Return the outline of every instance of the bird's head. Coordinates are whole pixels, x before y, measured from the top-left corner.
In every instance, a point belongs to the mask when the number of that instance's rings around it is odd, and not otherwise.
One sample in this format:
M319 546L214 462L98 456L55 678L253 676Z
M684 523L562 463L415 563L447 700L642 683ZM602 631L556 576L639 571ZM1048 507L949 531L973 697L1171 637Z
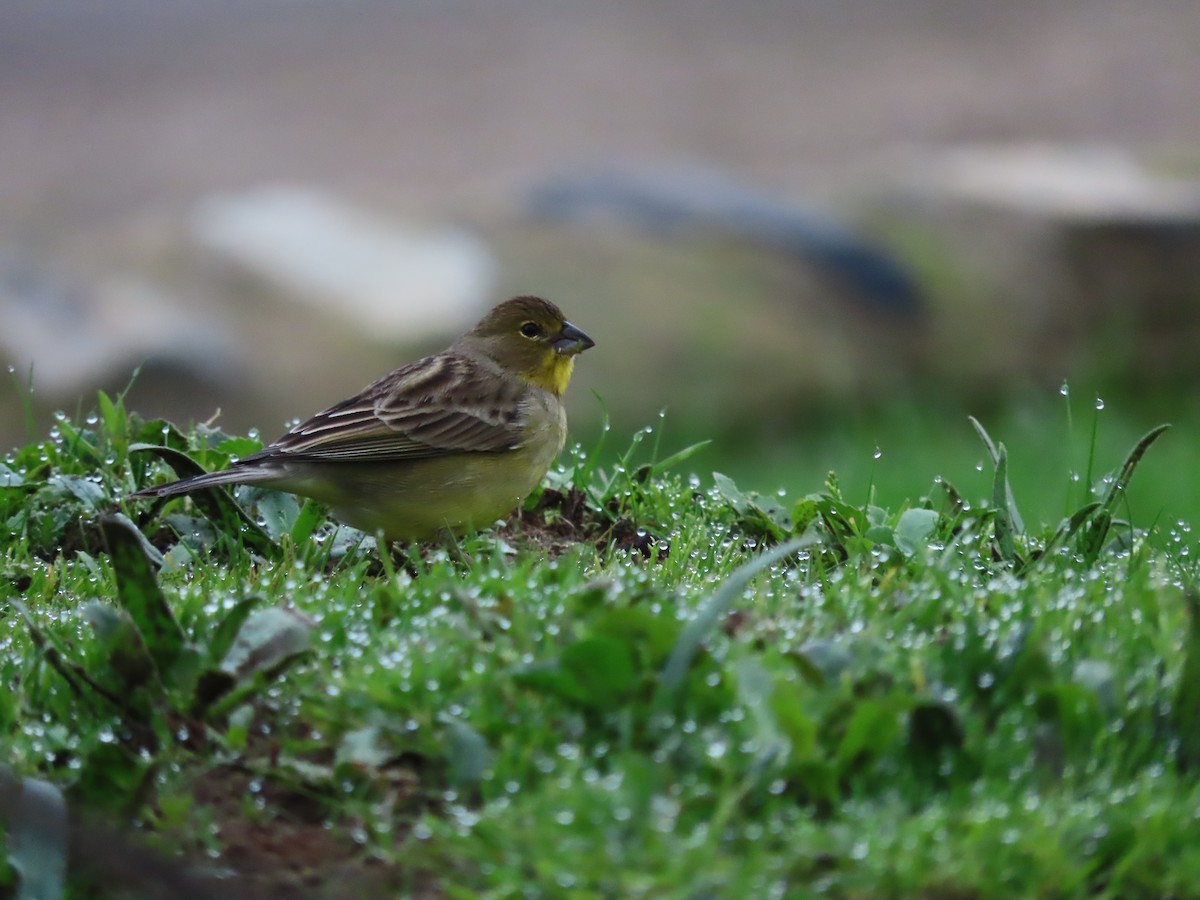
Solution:
M595 345L589 337L566 320L562 312L555 304L537 297L521 296L504 301L495 307L462 339L504 367L534 384L561 396L569 383L576 355Z

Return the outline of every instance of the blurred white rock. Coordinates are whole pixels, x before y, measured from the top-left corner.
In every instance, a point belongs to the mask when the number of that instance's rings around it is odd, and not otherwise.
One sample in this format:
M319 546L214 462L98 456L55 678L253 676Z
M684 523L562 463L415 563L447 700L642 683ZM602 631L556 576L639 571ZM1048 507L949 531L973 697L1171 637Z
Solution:
M999 146L971 146L951 148L912 167L919 189L1034 215L1095 222L1200 221L1200 184L1158 178L1123 148L1103 145L1068 146L1031 143Z
M491 302L496 264L485 243L463 229L407 224L355 206L331 194L308 187L276 185L209 197L198 204L189 224L192 236L201 246L274 287L281 298L305 302L344 319L367 336L382 341L415 340L452 333Z

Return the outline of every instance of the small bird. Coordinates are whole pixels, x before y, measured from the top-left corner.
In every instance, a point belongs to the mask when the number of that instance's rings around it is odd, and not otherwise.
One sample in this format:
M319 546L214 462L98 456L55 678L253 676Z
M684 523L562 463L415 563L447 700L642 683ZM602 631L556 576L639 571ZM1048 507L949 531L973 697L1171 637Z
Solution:
M515 509L539 483L565 443L566 417L562 398L572 374L576 355L595 344L584 332L569 323L556 305L539 297L519 296L500 303L446 350L404 366L374 382L357 395L314 415L262 450L234 462L229 468L137 491L131 497L170 497L220 485L255 484L312 498L328 506L335 517L355 527L397 541L430 539L440 534L485 527Z

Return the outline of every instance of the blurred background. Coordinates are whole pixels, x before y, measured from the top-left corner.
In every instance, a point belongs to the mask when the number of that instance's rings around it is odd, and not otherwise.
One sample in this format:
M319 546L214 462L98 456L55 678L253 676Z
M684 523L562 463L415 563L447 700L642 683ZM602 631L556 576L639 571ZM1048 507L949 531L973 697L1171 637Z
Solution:
M1200 513L1195 456L1200 427L1200 5L1190 0L1018 0L1004 4L932 0L344 0L0 1L0 351L10 374L0 400L0 440L8 448L46 433L53 410L86 414L98 389L128 392L133 409L185 423L213 417L231 433L257 427L266 438L461 331L496 300L518 292L551 297L598 342L580 361L570 398L573 435L592 447L606 408L613 424L604 453L624 449L635 429L654 424L665 452L708 437L714 443L685 465L702 476L724 470L749 489L808 494L835 468L848 492L892 504L919 497L941 474L971 497L988 495L990 467L965 415L976 414L1011 451L1014 489L1029 518L1056 520L1155 423L1177 425L1151 452L1131 493L1131 512L1144 524Z

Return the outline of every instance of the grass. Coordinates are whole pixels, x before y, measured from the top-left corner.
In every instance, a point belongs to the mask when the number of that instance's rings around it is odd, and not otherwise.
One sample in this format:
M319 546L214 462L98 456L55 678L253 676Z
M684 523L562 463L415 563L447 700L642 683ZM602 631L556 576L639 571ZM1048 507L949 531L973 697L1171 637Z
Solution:
M218 467L258 441L141 420L103 394L93 414L59 419L51 436L10 453L0 469L0 515L12 533L0 556L0 723L9 769L0 771L0 897L230 896L621 897L1200 897L1200 848L1194 840L1200 795L1200 615L1191 531L1170 515L1131 516L1141 497L1181 477L1163 462L1172 434L1112 452L1086 419L1083 463L1060 471L1052 515L1012 477L1031 451L1001 431L967 432L983 471L973 494L943 480L900 498L882 466L849 491L834 477L788 496L742 490L734 478L689 474L699 457L665 457L645 431L613 462L575 448L515 521L450 546L409 547L381 554L371 538L330 524L316 507L251 489L152 506L119 500L166 465ZM67 834L74 850L60 886Z

